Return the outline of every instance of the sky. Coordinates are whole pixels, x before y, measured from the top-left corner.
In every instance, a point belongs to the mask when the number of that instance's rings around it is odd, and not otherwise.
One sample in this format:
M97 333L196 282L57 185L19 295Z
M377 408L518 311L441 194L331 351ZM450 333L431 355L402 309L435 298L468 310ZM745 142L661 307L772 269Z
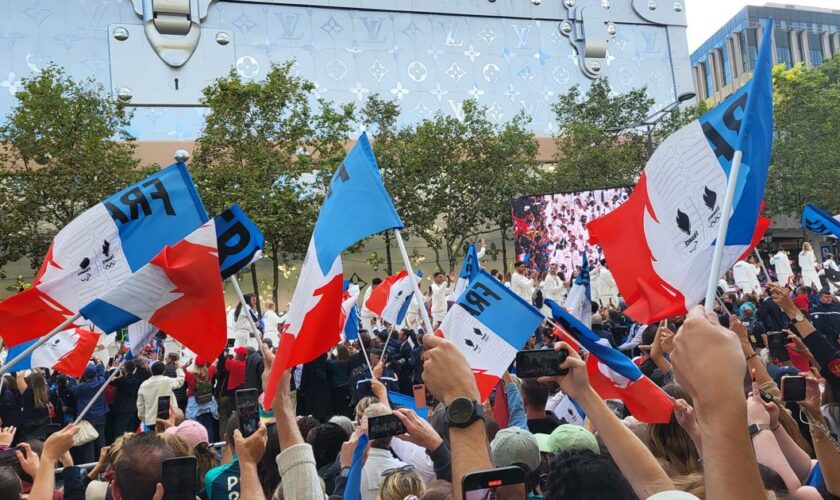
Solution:
M687 33L689 53L693 51L735 14L747 4L760 6L770 3L826 8L840 9L840 0L777 0L769 3L764 0L684 0L688 24Z

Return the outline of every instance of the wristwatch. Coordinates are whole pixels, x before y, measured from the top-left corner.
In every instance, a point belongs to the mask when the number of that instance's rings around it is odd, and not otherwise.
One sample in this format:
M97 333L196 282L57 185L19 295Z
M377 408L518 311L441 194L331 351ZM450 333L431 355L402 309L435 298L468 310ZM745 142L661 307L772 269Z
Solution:
M797 315L791 320L795 323L798 323L803 321L805 320L805 316L803 315L801 311L797 313Z
M462 397L454 399L446 408L446 413L448 421L450 427L463 428L467 427L484 416L483 406L476 401L471 399Z
M350 467L342 467L340 470L339 477L346 478L350 477L349 476L350 471Z
M754 437L758 433L765 430L770 430L770 424L751 424L748 428L750 438Z

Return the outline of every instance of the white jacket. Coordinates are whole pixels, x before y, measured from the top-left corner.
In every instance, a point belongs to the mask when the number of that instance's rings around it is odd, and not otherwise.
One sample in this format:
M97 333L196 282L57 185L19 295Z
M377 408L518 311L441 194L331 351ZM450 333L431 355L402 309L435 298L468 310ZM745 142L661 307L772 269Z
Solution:
M180 387L184 384L184 372L180 367L177 371L177 378L171 378L164 375L155 375L146 380L140 385L136 402L138 418L145 424L150 426L155 424L157 415L157 402L159 397L169 396L170 400L170 408L178 405L172 389Z
M531 279L517 272L513 272L511 279L511 290L530 304L533 293L533 284Z
M770 260L771 265L773 265L777 275L783 275L787 276L793 274L792 268L788 256L783 252L778 252L772 256Z

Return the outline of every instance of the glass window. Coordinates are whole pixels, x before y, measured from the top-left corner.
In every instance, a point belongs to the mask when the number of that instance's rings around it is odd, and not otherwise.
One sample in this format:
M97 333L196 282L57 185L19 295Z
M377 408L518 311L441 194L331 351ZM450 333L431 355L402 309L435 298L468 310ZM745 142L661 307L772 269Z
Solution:
M703 74L703 79L705 83L705 92L704 92L706 96L711 96L713 93L712 75L710 70L710 66L708 60L701 62L701 66Z
M722 81L723 85L729 84L732 80L731 70L730 65L730 59L728 47L724 46L723 48L719 49L720 59L722 67Z
M808 37L809 53L812 65L815 66L821 65L824 59L823 55L821 35L813 33L808 33Z
M746 72L750 70L752 66L752 61L751 63L750 56L748 38L748 33L755 30L748 28L746 30L742 31L738 34L740 40L741 60L742 64L741 73Z
M789 32L780 30L775 30L774 35L779 63L785 64L788 68L792 67L792 62L789 39Z

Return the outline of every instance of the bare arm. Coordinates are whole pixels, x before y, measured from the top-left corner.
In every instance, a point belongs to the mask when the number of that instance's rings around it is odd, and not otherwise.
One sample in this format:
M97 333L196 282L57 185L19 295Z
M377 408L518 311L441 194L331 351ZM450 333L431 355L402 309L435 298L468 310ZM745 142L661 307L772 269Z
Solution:
M240 497L244 499L266 500L260 482L257 468L257 464L265 452L267 441L267 431L264 424L260 423L258 430L246 439L242 435L238 429L234 431L234 436L237 454L240 465Z
M827 491L833 495L840 496L840 453L831 438L827 436L828 428L820 409L820 393L819 382L810 373L806 377L806 399L798 403L806 413L815 453L824 477Z

